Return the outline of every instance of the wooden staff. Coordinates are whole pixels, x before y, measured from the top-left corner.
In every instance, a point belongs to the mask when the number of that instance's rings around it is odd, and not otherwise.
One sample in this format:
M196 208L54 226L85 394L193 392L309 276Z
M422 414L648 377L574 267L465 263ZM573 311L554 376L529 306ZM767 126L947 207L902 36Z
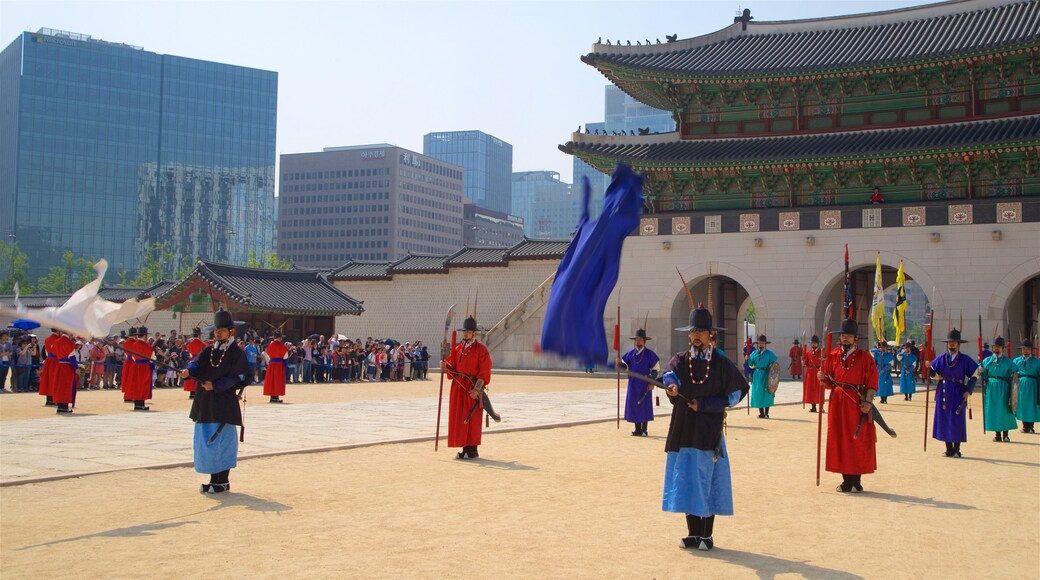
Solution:
M931 376L931 359L933 355L932 348L932 344L934 320L934 301L929 314L929 321L926 328L926 334L925 355L927 360L926 369L926 403L924 417L924 437L923 450L927 452L928 434L928 422ZM934 299L934 287L933 289L933 301Z
M448 331L452 324L454 317L456 305L454 304L448 309L446 318L444 331L442 337L442 354L440 366L440 383L438 399L438 403L437 420L435 436L435 451L437 451L439 446L439 433L442 408L443 392L446 361L448 357L455 347L456 333L453 329L452 334L451 348L446 354L444 349L448 346L447 337Z
M620 289L619 287L617 302L617 306L616 321L614 329L614 348L616 352L616 361L620 359ZM620 412L621 386L620 363L616 363L617 385L617 429L620 430Z
M816 486L820 486L821 470L822 440L822 419L824 403L823 392L823 381L819 379L820 399L818 413L817 449L816 460ZM829 303L825 311L822 329L826 336L825 341L825 348L821 355L821 364L819 372L822 373L825 366L826 356L832 345L832 335L828 332L829 324L831 319L833 303Z

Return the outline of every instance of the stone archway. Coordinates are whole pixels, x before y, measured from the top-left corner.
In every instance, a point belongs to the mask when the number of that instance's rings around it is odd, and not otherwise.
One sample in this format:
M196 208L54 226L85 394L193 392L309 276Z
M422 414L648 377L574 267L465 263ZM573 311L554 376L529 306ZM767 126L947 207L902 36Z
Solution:
M1025 262L1008 273L996 286L988 305L986 318L995 322L1001 328L1000 333L1007 334L1006 339L1017 348L1018 341L1027 336L1035 336L1038 331L1040 303L1040 258L1034 258ZM984 333L989 333L989 329L984 329Z

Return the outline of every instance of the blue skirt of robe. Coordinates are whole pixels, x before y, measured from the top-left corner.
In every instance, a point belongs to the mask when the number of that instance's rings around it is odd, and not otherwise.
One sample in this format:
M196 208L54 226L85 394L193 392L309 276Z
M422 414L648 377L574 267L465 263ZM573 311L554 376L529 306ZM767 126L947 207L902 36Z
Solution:
M227 424L213 442L209 444L209 441L220 427L219 423L201 423L195 423L194 438L194 465L196 472L203 474L214 474L237 467L238 437L237 426Z
M693 448L681 448L679 452L668 452L666 461L662 507L663 511L689 514L704 517L716 515L734 515L730 467L724 437L720 442L722 454L715 462L714 451L706 451Z

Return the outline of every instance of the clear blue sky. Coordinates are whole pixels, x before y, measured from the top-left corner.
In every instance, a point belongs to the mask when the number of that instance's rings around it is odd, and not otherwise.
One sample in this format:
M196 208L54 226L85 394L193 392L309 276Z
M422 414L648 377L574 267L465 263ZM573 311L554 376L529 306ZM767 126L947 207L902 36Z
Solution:
M423 135L429 132L480 129L514 145L514 171L553 170L570 182L571 158L556 149L579 124L602 121L605 78L578 59L599 39L658 39L674 33L681 39L708 33L732 24L734 14L747 6L758 21L799 19L891 9L925 3L917 1L612 2L608 1L354 2L185 2L142 0L131 2L65 2L0 0L0 42L5 46L21 32L46 27L88 34L98 39L140 46L150 51L254 67L279 72L277 154L315 151L325 147L385 142L421 152Z

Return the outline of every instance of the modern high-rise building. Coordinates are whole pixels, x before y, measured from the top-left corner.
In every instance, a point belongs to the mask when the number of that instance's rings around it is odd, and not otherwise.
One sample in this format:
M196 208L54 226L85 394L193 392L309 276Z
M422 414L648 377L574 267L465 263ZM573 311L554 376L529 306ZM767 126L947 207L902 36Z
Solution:
M281 155L278 234L278 255L299 265L319 267L338 267L350 260L392 261L411 253L448 255L462 246L463 190L463 168L388 144L325 148L320 152Z
M581 215L582 194L579 188L572 188L570 184L561 181L559 173L552 171L532 171L513 173L513 196L517 211L513 213L523 218L525 235L530 238L551 239L569 239L575 230ZM602 196L598 205L590 200L590 215L595 220L602 206Z
M423 154L462 167L465 172L465 197L474 202L477 206L508 214L512 208L511 197L512 145L493 136L479 131L467 131L441 132L430 133L424 136Z
M522 218L480 207L471 202L465 202L463 209L464 213L462 229L463 233L463 245L469 247L511 247L522 241L525 235L523 222Z
M278 76L274 72L149 52L139 47L94 39L90 36L42 28L37 33L24 32L0 53L0 234L14 240L29 257L29 278L37 278L59 263L66 250L89 259L106 257L112 270L133 273L141 264L146 247L162 242L176 257L170 272L197 258L234 263L245 263L251 252L268 253L273 249L276 109Z

